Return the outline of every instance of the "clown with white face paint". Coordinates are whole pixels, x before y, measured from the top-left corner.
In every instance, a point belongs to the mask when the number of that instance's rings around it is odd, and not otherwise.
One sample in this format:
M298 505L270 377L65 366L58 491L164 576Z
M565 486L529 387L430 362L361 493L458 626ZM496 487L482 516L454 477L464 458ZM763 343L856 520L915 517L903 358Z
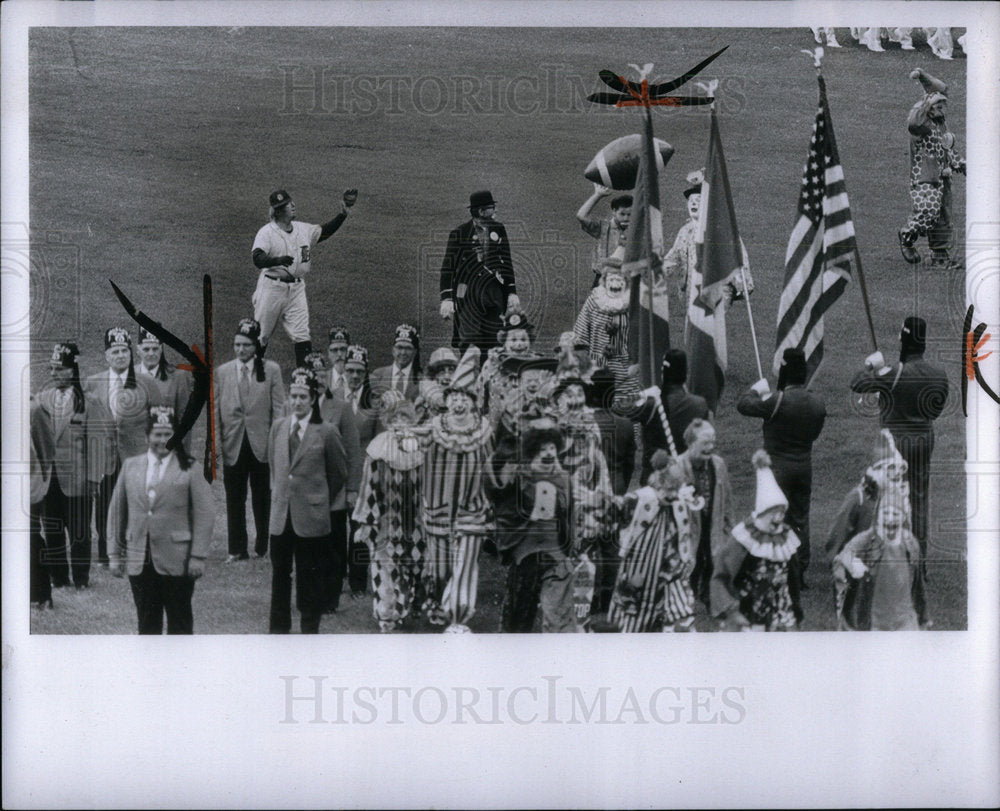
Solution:
M448 633L469 633L468 622L475 612L478 583L478 558L483 541L490 529L483 483L483 470L491 442L490 422L479 415L475 391L476 371L480 354L478 347L472 345L463 356L444 395L445 412L434 417L421 433L424 449L422 508L427 547L422 579L426 593L425 610L431 623L446 625Z
M757 484L755 509L748 518L733 528L730 539L716 557L711 586L711 608L713 615L723 620L727 630L784 631L797 629L789 585L789 563L800 544L798 537L784 522L788 501L777 484L766 451L760 450L753 455Z
M601 284L593 289L584 303L574 325L574 334L577 341L588 345L590 358L595 368L607 367L614 373L616 385L620 388L625 385L629 363L628 335L629 329L629 284L619 259L613 258L605 261L601 275Z
M920 628L916 606L919 577L920 548L908 525L908 512L903 495L897 488L890 486L882 491L875 514L875 522L870 528L852 538L833 561L833 571L839 606L842 610L840 628L844 630L916 630Z
M509 376L503 373L504 363L510 359L524 359L533 357L532 346L534 338L534 327L523 313L516 311L504 315L503 327L498 333L499 345L489 350L477 380L477 396L483 413L490 419L491 425L495 427L499 421L508 395L509 383Z

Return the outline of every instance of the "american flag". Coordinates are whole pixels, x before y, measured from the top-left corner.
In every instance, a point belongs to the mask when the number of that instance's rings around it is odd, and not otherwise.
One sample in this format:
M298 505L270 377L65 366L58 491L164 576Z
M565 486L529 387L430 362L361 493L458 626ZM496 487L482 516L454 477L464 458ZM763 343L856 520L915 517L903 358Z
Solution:
M842 168L836 146L824 79L819 75L819 103L801 183L802 187L798 203L798 217L792 232L786 253L784 285L778 308L777 343L773 364L774 374L778 373L784 349L793 347L802 349L806 357L809 377L813 375L823 358L823 315L843 292L852 274L852 268L857 256L855 234Z

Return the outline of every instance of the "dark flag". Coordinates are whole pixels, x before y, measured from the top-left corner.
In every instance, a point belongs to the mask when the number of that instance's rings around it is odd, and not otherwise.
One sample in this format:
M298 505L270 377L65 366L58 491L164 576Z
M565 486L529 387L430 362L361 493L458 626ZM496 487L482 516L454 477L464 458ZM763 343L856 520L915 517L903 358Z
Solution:
M687 349L689 359L689 391L705 398L711 411L715 412L724 385L727 366L726 312L726 288L740 277L744 260L742 243L739 236L716 114L713 107L711 114L711 128L704 180L702 184L700 217L697 235L697 268L692 281L699 291L688 308Z
M644 130L631 216L627 232L623 269L632 279L629 318L629 355L631 364L638 364L640 385L644 388L659 384L659 369L664 354L669 347L669 326L667 289L662 277L663 238L659 194L658 168L650 115L646 108Z
M836 146L824 79L819 75L819 103L802 179L798 205L798 216L790 238L786 254L784 285L778 308L776 349L772 367L777 375L784 349L791 347L802 349L806 357L809 379L823 359L823 314L843 292L852 274L852 266L857 258L855 235L842 168Z

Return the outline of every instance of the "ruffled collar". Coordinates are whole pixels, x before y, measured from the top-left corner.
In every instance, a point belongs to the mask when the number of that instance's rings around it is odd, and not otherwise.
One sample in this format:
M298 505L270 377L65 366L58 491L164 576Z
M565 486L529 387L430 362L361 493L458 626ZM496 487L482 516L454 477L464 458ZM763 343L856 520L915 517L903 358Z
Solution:
M388 430L379 434L369 443L366 452L374 460L383 461L391 468L395 470L407 471L412 470L421 465L423 461L423 451L418 436L412 433L402 434L392 430Z
M747 519L732 529L733 538L751 554L756 557L777 562L788 562L800 545L800 540L792 529L786 526L784 532L779 534L772 534L764 532L754 526L751 518Z
M612 298L601 284L590 292L595 305L602 311L607 312L621 313L627 311L629 306L629 299L627 288L624 295L619 298Z
M453 451L460 452L472 452L486 443L490 436L490 424L488 419L484 417L479 418L478 424L467 430L461 432L450 429L447 423L448 413L435 416L431 422L431 438L434 443Z

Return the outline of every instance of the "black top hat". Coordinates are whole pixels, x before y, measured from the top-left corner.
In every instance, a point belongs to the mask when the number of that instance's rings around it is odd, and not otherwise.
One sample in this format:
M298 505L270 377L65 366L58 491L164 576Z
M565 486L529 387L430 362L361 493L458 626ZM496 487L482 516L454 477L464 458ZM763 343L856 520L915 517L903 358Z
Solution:
M905 318L900 335L901 346L905 349L918 352L924 351L926 344L926 323L924 319L914 316Z
M479 208L497 205L489 190L474 191L470 196L470 200L469 205L470 211L474 211Z
M275 209L283 206L292 201L291 198L287 191L283 190L278 190L273 192L272 192L269 198L269 205Z

